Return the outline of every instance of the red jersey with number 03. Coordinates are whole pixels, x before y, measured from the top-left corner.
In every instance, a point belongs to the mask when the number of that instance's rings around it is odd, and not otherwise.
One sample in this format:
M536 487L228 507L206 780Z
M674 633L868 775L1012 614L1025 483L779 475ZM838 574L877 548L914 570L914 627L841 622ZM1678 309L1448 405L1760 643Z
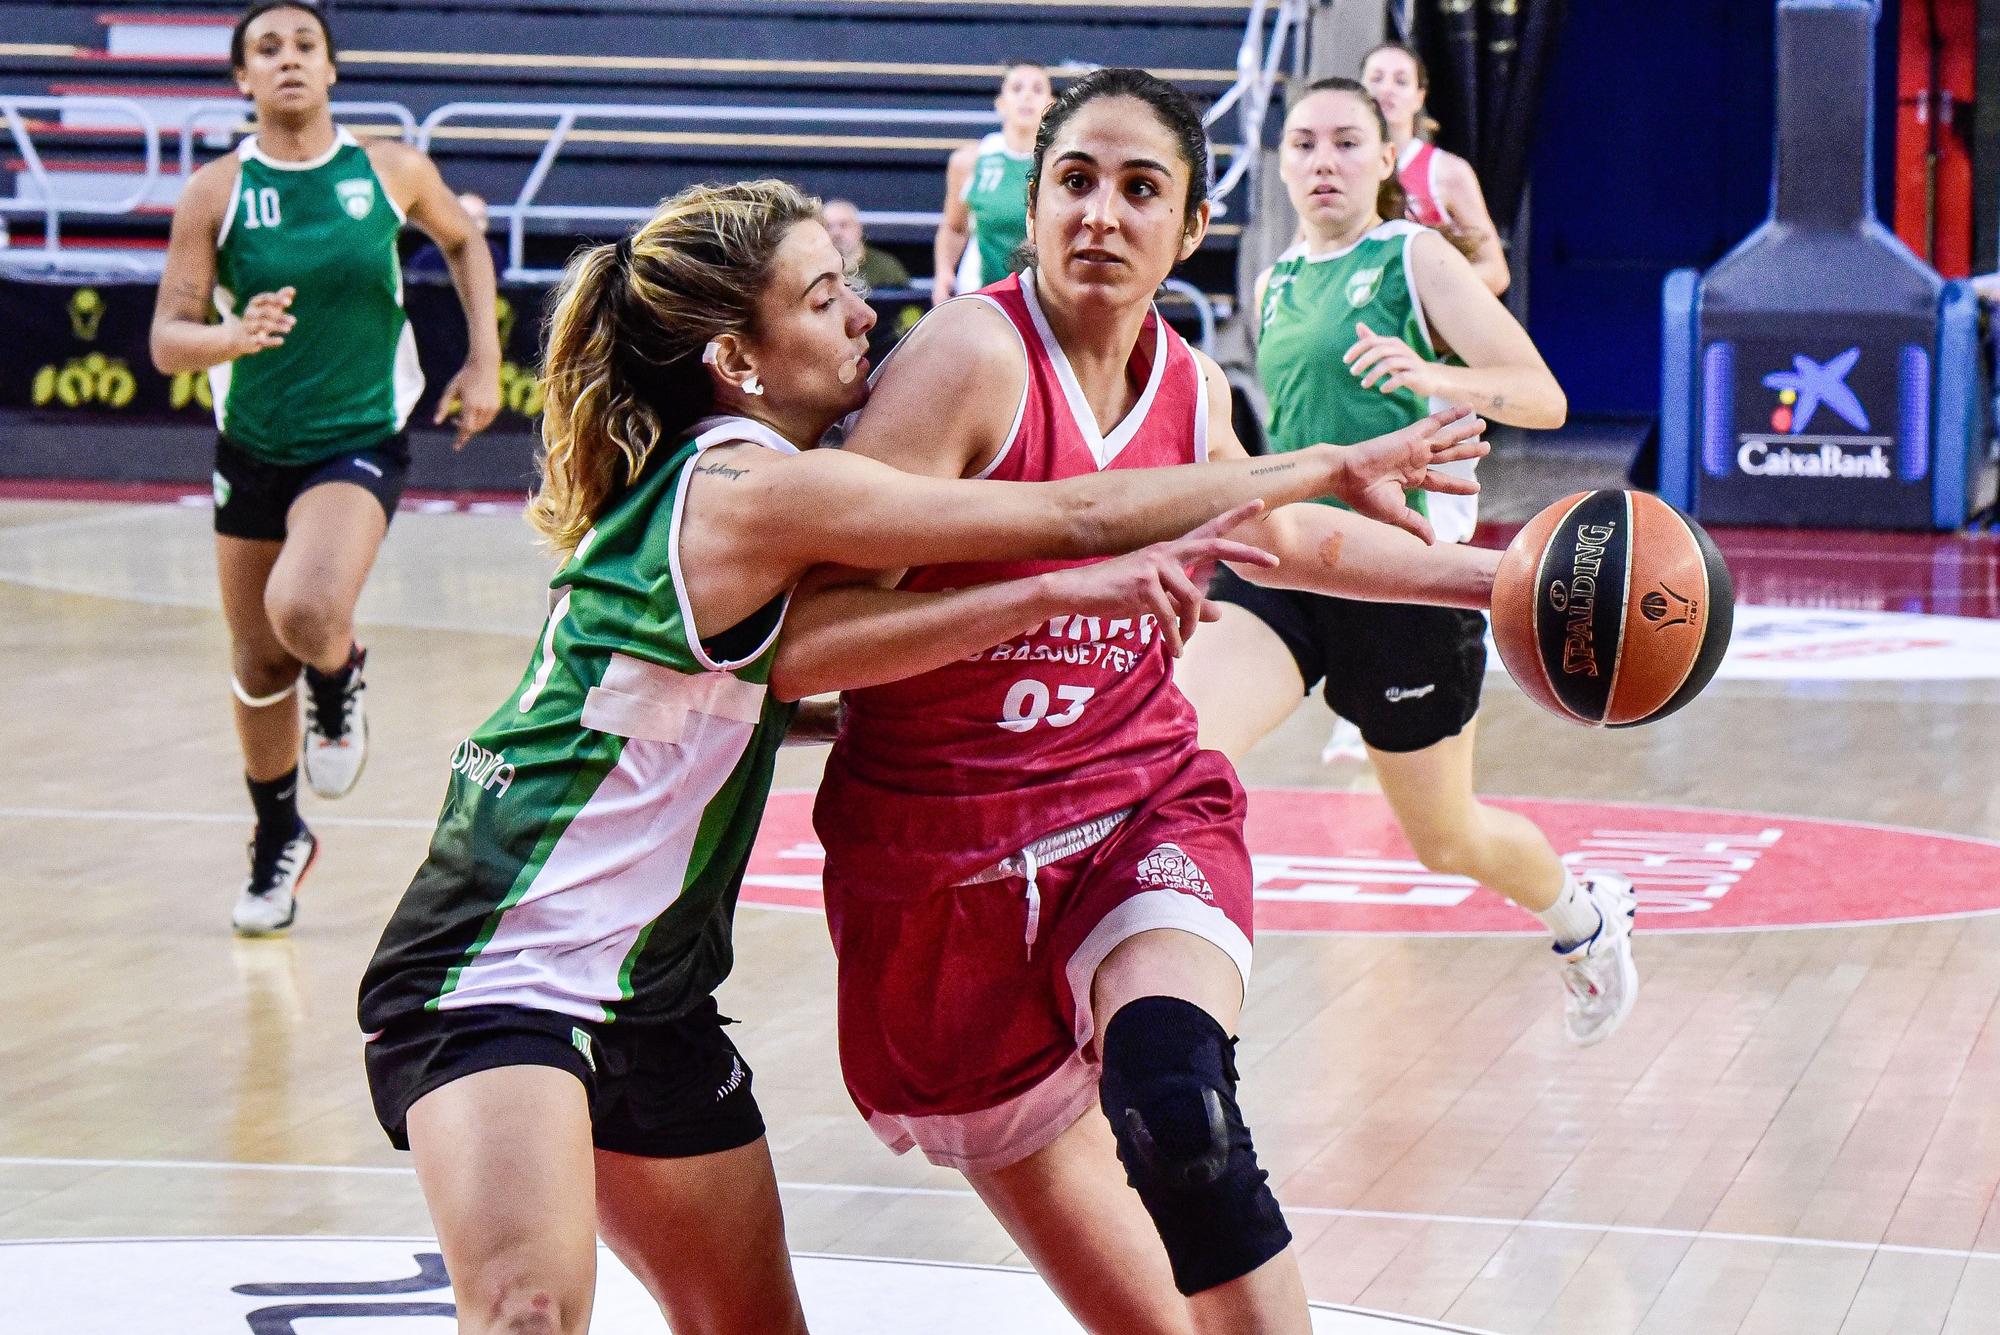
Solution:
M1435 177L1439 161L1439 151L1432 143L1412 139L1400 156L1398 167L1398 180L1407 195L1407 218L1424 226L1438 228L1450 221L1437 196Z
M1171 660L1153 617L1057 616L1026 634L921 676L847 694L845 721L819 790L814 820L827 854L827 888L872 896L912 897L958 883L1050 834L1144 800L1197 751L1195 714L1172 681ZM1097 472L1197 463L1207 459L1207 400L1204 374L1187 344L1153 311L1148 313L1128 370L1141 393L1125 419L1103 434L1039 305L1030 270L963 299L987 301L1005 315L1026 354L1028 374L1011 437L979 477L1014 481L1051 481ZM900 583L905 590L941 591L1013 579L1084 562L995 562L915 568Z

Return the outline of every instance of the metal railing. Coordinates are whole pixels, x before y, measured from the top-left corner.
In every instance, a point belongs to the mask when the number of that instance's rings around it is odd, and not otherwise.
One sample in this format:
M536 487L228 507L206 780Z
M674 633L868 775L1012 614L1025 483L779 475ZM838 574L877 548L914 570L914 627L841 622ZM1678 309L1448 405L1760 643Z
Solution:
M506 278L511 281L542 281L558 276L560 271L529 269L524 263L526 230L531 221L567 223L634 222L650 217L656 205L556 205L536 202L541 190L581 121L620 124L776 124L807 128L832 125L909 125L993 127L999 122L991 111L937 109L656 105L568 103L453 102L440 107L424 118L414 143L426 153L442 128L456 121L549 121L547 139L512 202L492 205L489 215L505 222L508 232ZM925 212L863 211L863 225L935 226L939 215Z
M159 127L143 105L133 99L101 96L0 95L0 112L28 176L40 196L31 199L17 192L0 200L0 215L42 215L44 222L43 255L51 260L61 252L60 230L63 214L122 215L138 209L150 199L160 179L161 148ZM143 164L133 191L112 201L61 197L22 116L23 111L59 112L85 110L111 111L134 123L143 141Z
M1217 322L1217 314L1211 298L1194 285L1182 280L1169 278L1162 286L1162 292L1186 301L1193 306L1200 328L1200 334L1195 346L1213 357Z
M216 126L205 138L211 147L224 147L234 142L235 138L255 129L254 115L249 105L241 99L215 99L196 102L187 107L178 124L178 159L180 175L184 178L193 174L195 143L198 127L205 124ZM388 116L399 124L403 143L417 143L418 124L413 113L402 103L382 101L334 101L329 107L336 121L348 116L367 115Z
M906 125L987 129L998 123L991 111L905 108L784 107L464 102L441 105L419 123L407 107L395 102L359 101L332 103L335 116L384 115L397 123L403 140L428 153L442 126L471 121L548 121L547 138L514 199L489 209L508 228L507 264L502 276L509 281L555 281L561 270L529 268L524 261L528 223L633 223L649 217L656 205L561 205L538 203L538 196L580 122L663 124ZM61 254L60 222L64 213L112 216L131 213L152 199L162 179L162 134L150 111L132 98L72 96L0 96L0 111L39 198L0 198L0 215L41 213L46 223L41 253L50 260ZM134 123L143 140L144 165L133 190L113 201L63 198L34 145L21 112L111 110ZM1305 0L1259 0L1247 30L1242 53L1264 52L1210 113L1211 123L1239 101L1245 105L1244 126L1262 119L1290 20L1285 16ZM232 138L255 127L242 101L217 99L188 105L175 127L178 176L183 180L195 171L196 140L204 135ZM1216 322L1213 303L1190 284L1170 279L1163 289L1191 303L1201 323L1203 348L1211 346ZM940 221L936 211L863 210L864 226L932 228ZM1217 198L1255 169L1256 147L1244 149L1216 189ZM1278 13L1268 47L1260 37L1262 16L1275 3ZM1262 130L1245 129L1246 141L1254 144Z
M1237 79L1204 115L1204 125L1214 126L1232 107L1238 110L1239 139L1231 166L1211 188L1210 197L1218 217L1228 214L1227 198L1241 185L1246 185L1251 208L1258 197L1264 130L1288 42L1291 47L1291 77L1303 76L1308 0L1257 0L1248 19L1236 60ZM1268 37L1264 28L1269 15Z

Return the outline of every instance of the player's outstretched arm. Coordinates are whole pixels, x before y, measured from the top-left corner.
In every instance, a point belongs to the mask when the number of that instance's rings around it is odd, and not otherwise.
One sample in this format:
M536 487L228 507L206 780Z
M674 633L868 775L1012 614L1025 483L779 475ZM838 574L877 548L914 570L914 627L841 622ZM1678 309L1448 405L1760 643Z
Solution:
M1430 604L1483 610L1488 606L1500 552L1460 544L1431 542L1428 524L1406 508L1400 482L1381 480L1364 502L1386 521L1321 505L1287 505L1251 519L1229 535L1263 548L1279 559L1275 567L1231 566L1245 577L1262 584L1365 600ZM1247 457L1231 426L1226 385L1218 368L1209 380L1210 455L1221 459ZM1476 483L1439 475L1437 490L1476 490Z
M827 564L882 570L980 560L1072 559L1130 551L1184 534L1225 511L1253 500L1273 505L1320 496L1358 494L1388 475L1384 461L1361 451L1326 446L1254 461L1246 456L1198 467L1110 470L1055 482L1016 483L967 480L963 475L985 466L1008 443L1027 370L1017 337L1002 316L978 303L961 303L928 317L886 365L846 449L782 458L751 449L746 459L716 457L696 466L692 501L712 509L709 517L758 525L764 551L807 566ZM1484 454L1477 418L1447 413L1398 435L1401 469Z
M868 687L928 672L1024 634L1055 617L1074 614L1152 620L1175 656L1201 621L1215 619L1204 597L1207 570L1222 559L1249 570L1269 567L1273 558L1259 549L1220 536L1257 512L1254 503L1229 511L1177 539L1116 558L1009 581L942 592L912 592L885 587L881 577L834 566L811 572L793 593L771 678L772 690L782 699Z
M1294 505L1281 508L1234 531L1232 536L1268 549L1280 562L1274 569L1231 566L1247 578L1262 584L1361 600L1423 604L1486 610L1501 552L1459 543L1427 544L1411 534L1357 514L1324 506Z

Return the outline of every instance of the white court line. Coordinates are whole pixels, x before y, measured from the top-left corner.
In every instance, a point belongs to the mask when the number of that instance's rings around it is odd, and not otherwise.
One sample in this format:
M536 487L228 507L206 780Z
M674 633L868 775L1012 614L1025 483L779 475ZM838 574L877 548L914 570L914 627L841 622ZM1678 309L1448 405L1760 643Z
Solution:
M126 809L85 809L60 807L0 806L0 819L94 820L101 821L218 824L240 824L250 819L250 813L190 812ZM342 816L314 813L310 824L339 827L380 828L427 830L435 828L436 821L410 818Z
M1684 1240L1827 1249L1948 1259L2000 1261L2000 1252L1793 1236L1527 1218L1522 1219L1408 1211L1392 1211L1286 1204L1283 1210L1294 1215L1412 1223L1469 1225L1513 1229L1533 1229ZM414 1177L414 1169L391 1166L245 1162L0 1156L0 1167L74 1167L108 1170L227 1171L293 1174L395 1176ZM979 1199L970 1189L865 1184L779 1181L780 1190L890 1196Z

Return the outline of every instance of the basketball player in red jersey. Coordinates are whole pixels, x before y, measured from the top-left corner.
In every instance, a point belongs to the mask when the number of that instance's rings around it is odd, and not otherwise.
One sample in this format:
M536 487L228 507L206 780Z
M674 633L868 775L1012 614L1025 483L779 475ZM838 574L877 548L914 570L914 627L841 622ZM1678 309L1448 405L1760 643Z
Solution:
M1077 1317L1093 1331L1307 1331L1306 1301L1285 1225L1237 1106L1231 1037L1249 973L1252 875L1242 833L1244 795L1224 757L1198 749L1194 713L1172 684L1169 649L1149 619L1062 615L1005 638L959 612L968 589L1049 569L1054 563L979 562L884 577L818 571L799 589L771 683L792 698L852 679L856 662L880 685L854 691L818 797L829 922L838 954L842 1062L852 1097L885 1142L961 1170ZM1076 82L1044 117L1030 178L1032 269L929 315L884 367L847 448L926 474L1036 481L1242 455L1221 371L1167 328L1150 305L1159 284L1200 242L1208 222L1206 142L1197 112L1172 86L1136 70L1101 70ZM1499 554L1454 544L1434 546L1394 527L1324 506L1283 506L1234 533L1280 556L1278 569L1244 574L1343 595L1483 608Z
M1409 220L1443 231L1472 263L1481 280L1497 296L1510 284L1508 265L1476 174L1469 163L1429 142L1438 125L1424 111L1429 78L1423 61L1412 49L1399 43L1384 43L1364 57L1360 79L1384 114L1397 155L1398 180L1407 195Z

